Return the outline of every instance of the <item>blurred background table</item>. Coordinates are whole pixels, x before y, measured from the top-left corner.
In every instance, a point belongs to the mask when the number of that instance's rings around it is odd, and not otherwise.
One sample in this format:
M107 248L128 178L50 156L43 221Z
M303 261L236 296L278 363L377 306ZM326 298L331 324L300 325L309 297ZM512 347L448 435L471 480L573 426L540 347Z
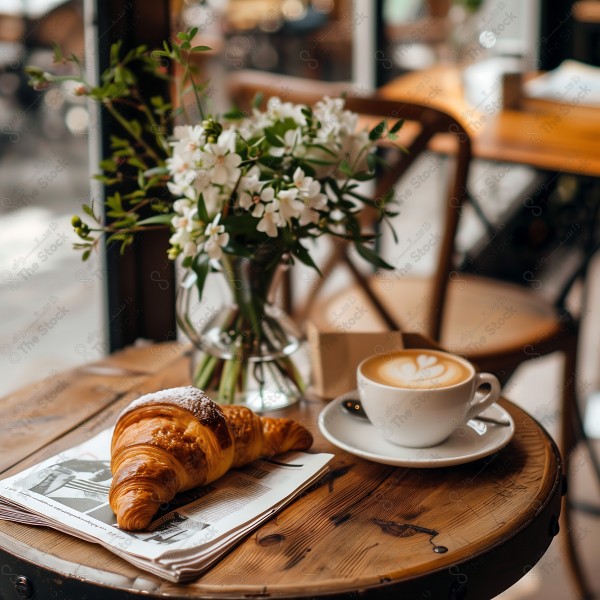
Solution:
M562 485L559 451L546 433L527 413L505 400L500 401L516 422L516 435L506 448L484 459L457 467L434 469L396 468L361 460L326 443L315 423L324 403L313 396L276 415L292 417L308 427L316 437L313 450L335 453L329 474L294 503L249 536L214 567L192 583L178 585L165 582L130 565L99 546L80 541L56 531L0 521L0 560L3 566L0 587L2 598L114 599L141 593L150 598L346 597L350 592L362 595L445 598L491 598L524 576L545 552L558 530ZM143 393L189 383L189 360L184 346L170 343L123 350L101 361L41 381L0 400L4 433L0 441L0 470L5 477L79 442L113 423L122 407ZM446 553L433 552L435 546L446 546Z
M521 96L513 107L502 106L502 84L492 78L490 84L486 85L477 77L469 77L468 71L445 65L441 65L422 71L417 71L400 76L380 89L379 95L388 99L422 102L450 113L465 126L472 139L474 157L501 162L524 164L544 170L600 177L600 138L594 125L600 123L600 107L589 106L534 99ZM442 140L432 150L447 151Z

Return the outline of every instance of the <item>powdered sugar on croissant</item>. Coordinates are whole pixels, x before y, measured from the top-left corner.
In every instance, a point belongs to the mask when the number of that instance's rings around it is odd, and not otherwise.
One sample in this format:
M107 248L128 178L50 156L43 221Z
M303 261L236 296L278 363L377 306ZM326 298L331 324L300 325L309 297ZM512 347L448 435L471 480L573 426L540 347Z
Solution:
M261 457L268 457L291 450L307 450L312 444L312 437L309 431L290 419L261 417L243 406L219 406L208 398L202 391L192 387L179 387L145 395L129 405L120 415L113 434L111 449L111 466L113 478L108 500L116 515L119 527L128 530L145 530L161 505L172 500L176 493L209 483L219 478L229 469L242 466Z

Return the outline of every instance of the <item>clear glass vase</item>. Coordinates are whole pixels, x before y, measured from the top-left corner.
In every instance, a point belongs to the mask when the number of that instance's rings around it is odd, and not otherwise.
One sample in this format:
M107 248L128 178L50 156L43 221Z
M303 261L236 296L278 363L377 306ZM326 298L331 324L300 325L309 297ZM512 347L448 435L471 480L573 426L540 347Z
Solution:
M291 318L273 303L276 288L286 265L268 254L258 258L224 256L221 262L223 271L210 274L204 287L203 297L199 300L194 275L189 275L179 286L177 298L177 321L193 344L191 371L193 385L203 390L214 400L223 404L243 404L258 412L282 408L297 402L304 390L304 382L291 356L300 347L300 334Z

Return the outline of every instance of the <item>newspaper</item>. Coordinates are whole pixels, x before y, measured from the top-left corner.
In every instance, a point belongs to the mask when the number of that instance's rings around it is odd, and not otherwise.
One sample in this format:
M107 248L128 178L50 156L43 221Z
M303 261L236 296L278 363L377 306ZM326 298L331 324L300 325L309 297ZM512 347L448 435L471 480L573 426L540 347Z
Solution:
M268 460L257 461L242 468L230 471L220 479L208 485L181 493L158 513L146 532L126 532L117 527L116 518L107 501L111 482L110 455L111 428L81 444L0 482L0 519L54 528L82 539L102 545L136 566L174 582L192 580L207 569L244 536L272 516L321 477L333 455L290 452Z
M524 92L528 97L557 101L571 106L582 105L596 106L600 105L600 68L573 60L565 60L555 69L528 81L524 85Z

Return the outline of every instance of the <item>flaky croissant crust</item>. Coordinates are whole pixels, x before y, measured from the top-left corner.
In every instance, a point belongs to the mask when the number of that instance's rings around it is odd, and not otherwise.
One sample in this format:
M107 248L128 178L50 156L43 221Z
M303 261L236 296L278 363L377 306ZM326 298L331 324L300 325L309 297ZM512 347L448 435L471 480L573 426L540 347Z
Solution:
M244 406L220 406L211 401L202 391L192 387L182 387L146 395L133 402L121 413L114 430L111 447L111 466L113 477L108 501L116 515L119 527L128 530L145 530L160 506L172 500L176 493L209 483L221 477L228 469L242 466L261 457L268 457L291 450L307 450L312 444L312 437L309 431L290 419L260 417Z

